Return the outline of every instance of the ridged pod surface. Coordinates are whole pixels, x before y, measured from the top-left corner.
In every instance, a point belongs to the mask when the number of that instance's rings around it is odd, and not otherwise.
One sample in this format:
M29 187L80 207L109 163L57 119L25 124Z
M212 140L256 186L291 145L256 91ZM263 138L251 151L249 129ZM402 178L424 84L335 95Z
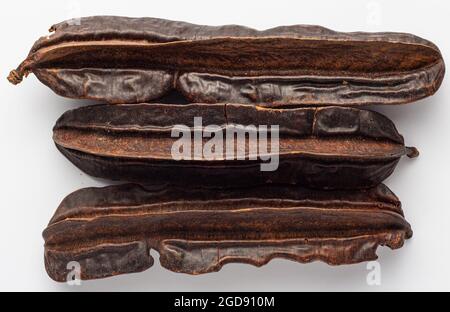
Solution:
M376 186L392 173L400 158L405 155L417 157L417 149L405 147L403 138L389 119L377 112L344 107L334 107L283 109L272 109L240 104L195 104L183 105L161 104L120 104L86 106L67 112L60 117L54 128L54 140L59 150L74 164L89 175L102 178L140 183L153 182L180 184L231 185L253 185L263 183L299 184L308 187L331 189L364 188ZM175 150L187 150L186 157L177 159L174 155L174 146L178 146ZM173 136L171 131L181 126L190 132ZM264 171L261 166L276 163L270 171ZM212 146L211 138L222 138ZM195 124L195 117L202 120L201 126ZM264 138L262 126L268 129ZM239 142L237 133L244 133ZM196 133L200 133L200 140L196 140ZM262 144L267 137L265 149ZM211 126L217 127L212 132Z
M26 59L8 78L14 84L19 83L23 77L32 72L46 85L60 95L73 98L93 99L111 103L139 103L157 100L177 89L189 102L208 102L258 103L269 106L398 104L411 102L433 94L440 87L445 71L443 58L438 48L430 42L410 34L396 33L341 33L317 26L298 25L279 27L262 31L235 25L212 27L152 18L132 18L108 16L96 16L67 21L51 27L52 35L37 40Z
M238 262L261 266L275 258L284 258L305 263L318 260L334 265L349 264L376 259L376 247L386 245L393 249L400 248L406 239L412 236L410 225L405 221L400 203L395 195L383 184L372 189L352 191L320 191L287 186L269 185L248 188L216 189L194 186L190 188L165 185L146 187L130 184L126 185L83 189L68 196L61 204L43 234L45 241L45 264L49 276L56 281L64 282L69 272L66 265L74 261L78 262L82 279L86 280L142 271L152 266L154 261L149 253L151 248L159 252L161 265L172 271L193 274L198 274L218 271L225 263Z

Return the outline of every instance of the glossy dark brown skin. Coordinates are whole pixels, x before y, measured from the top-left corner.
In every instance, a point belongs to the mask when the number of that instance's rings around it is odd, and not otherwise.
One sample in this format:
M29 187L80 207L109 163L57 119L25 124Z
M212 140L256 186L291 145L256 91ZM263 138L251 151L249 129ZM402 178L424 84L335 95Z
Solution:
M54 140L59 150L74 164L89 175L102 178L141 183L151 182L156 183L222 185L253 185L263 183L297 184L309 187L329 189L366 188L376 186L392 173L400 158L405 155L412 157L417 156L417 149L405 147L403 139L391 121L384 116L375 112L351 108L334 107L285 109L269 109L251 105L233 104L191 104L187 105L157 104L132 104L128 105L98 105L80 108L66 112L57 122L54 128ZM194 117L203 117L203 126L217 125L224 129L233 129L234 125L279 126L279 165L277 171L261 171L261 157L250 159L249 139L245 140L245 160L225 159L225 151L212 160L200 155L200 159L194 159L195 153L191 152L191 159L174 160L171 152L174 144L180 138L171 136L172 127L179 124L193 127ZM264 155L273 155L275 151L269 150Z
M405 221L400 203L395 195L383 184L369 190L349 191L320 191L287 186L265 185L250 188L216 189L196 187L187 188L164 185L146 187L130 184L103 188L91 188L80 190L68 196L61 204L43 234L45 241L45 263L48 274L54 280L64 282L68 273L67 262L78 261L81 267L81 278L86 280L142 271L152 266L154 260L149 254L150 248L159 251L162 266L172 271L193 274L198 274L217 271L226 263L238 262L261 266L276 258L284 258L304 263L319 260L332 265L350 264L377 259L376 250L378 246L388 246L393 249L400 248L406 239L412 236L410 225Z
M338 33L322 27L301 25L280 27L262 31L235 25L211 27L151 18L133 18L96 16L51 26L52 36L38 39L27 58L8 78L14 84L19 83L23 77L32 72L45 84L57 93L66 97L93 99L111 103L140 103L158 100L174 90L178 90L188 101L212 103L226 102L239 103L255 103L272 107L308 105L344 105L399 104L411 102L433 94L439 87L446 71L440 50L430 42L410 34L392 33Z

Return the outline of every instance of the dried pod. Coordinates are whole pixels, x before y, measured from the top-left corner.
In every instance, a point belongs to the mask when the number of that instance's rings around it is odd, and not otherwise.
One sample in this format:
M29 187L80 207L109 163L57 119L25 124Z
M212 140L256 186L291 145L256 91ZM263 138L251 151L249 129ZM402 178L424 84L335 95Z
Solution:
M445 68L442 56L438 48L430 42L410 34L394 33L338 33L322 27L301 25L282 27L261 31L234 25L217 27L203 26L151 18L133 18L96 16L67 21L51 27L52 35L38 39L27 58L8 78L14 84L19 83L23 77L32 72L46 85L59 94L67 97L94 99L112 103L137 103L153 101L160 98L174 90L178 90L189 102L204 102L263 103L269 106L300 105L355 105L408 103L433 94L439 87L444 76Z
M379 113L352 108L334 107L283 109L272 109L240 104L200 104L178 105L154 104L119 104L87 106L66 112L57 122L54 128L54 140L58 148L69 160L86 173L95 177L141 183L149 181L163 183L203 183L207 185L252 185L262 183L300 184L307 187L322 188L366 188L376 186L392 173L400 158L406 154L411 157L417 156L417 149L405 147L403 139L391 121ZM182 129L181 138L172 136L175 129ZM173 154L183 149L184 157ZM202 124L196 125L200 117Z
M159 252L162 266L172 271L195 274L217 271L226 263L239 262L260 266L277 257L305 263L318 260L334 265L349 264L377 259L376 250L379 245L394 249L402 247L405 239L412 236L410 225L405 221L398 198L384 184L372 189L353 191L321 191L289 186L267 185L249 188L215 189L188 186L178 187L164 185L148 187L129 184L127 185L83 189L68 196L61 204L43 234L45 241L45 264L49 276L56 281L66 281L68 263L75 261L80 265L82 279L96 279L115 275L142 271L152 266L153 260L149 253L151 248Z

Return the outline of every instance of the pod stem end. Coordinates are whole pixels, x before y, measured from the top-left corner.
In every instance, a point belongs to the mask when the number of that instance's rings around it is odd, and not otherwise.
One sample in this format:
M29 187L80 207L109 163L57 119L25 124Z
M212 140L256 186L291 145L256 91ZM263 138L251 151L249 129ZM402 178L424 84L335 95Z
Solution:
M16 70L12 70L8 76L7 78L9 82L15 85L19 84L23 79L24 75L24 73Z
M419 152L417 148L413 147L406 147L407 155L410 158L414 158L418 157L420 153Z

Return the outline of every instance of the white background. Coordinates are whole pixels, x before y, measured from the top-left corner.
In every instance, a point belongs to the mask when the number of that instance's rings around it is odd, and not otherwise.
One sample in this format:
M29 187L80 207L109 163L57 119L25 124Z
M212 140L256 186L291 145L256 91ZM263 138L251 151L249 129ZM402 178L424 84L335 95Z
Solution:
M76 291L91 290L204 291L340 291L450 290L450 268L448 260L450 256L450 185L449 181L450 165L450 90L447 78L436 95L420 102L403 106L374 108L392 118L408 144L419 147L421 154L416 160L403 159L394 175L385 182L401 198L407 219L413 225L414 237L400 250L379 249L382 278L380 286L368 286L366 282L366 264L332 267L319 263L304 265L284 260L276 260L261 268L240 264L226 265L220 272L194 277L170 272L160 267L158 260L147 272L83 283L79 288L56 283L49 279L44 269L42 231L62 199L71 192L83 187L106 185L105 181L96 180L83 174L57 152L52 140L52 128L57 118L66 110L83 104L57 96L31 76L18 86L9 85L5 76L26 57L33 43L39 36L44 35L51 24L73 17L95 15L149 16L214 25L235 23L262 29L280 25L299 24L318 24L338 31L391 31L410 32L430 40L439 46L446 60L449 52L450 2L442 0L366 1L321 1L317 0L299 1L251 1L237 0L209 1L111 1L19 1L1 1L1 53L0 154L1 177L0 182L0 290Z

